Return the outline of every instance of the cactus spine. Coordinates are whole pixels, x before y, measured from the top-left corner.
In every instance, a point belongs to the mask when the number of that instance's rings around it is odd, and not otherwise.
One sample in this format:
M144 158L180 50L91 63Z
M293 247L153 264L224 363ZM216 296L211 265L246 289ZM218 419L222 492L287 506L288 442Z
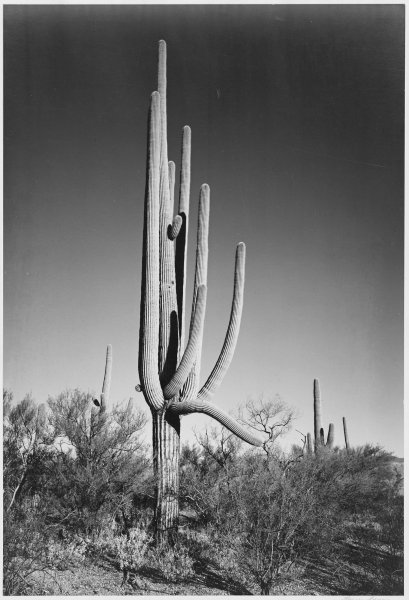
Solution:
M343 428L344 432L345 446L348 453L350 449L349 437L348 434L346 419L347 418L343 417Z
M178 214L173 218L175 170L167 155L166 68L166 43L159 41L158 90L152 93L149 117L143 241L142 279L138 370L143 394L152 412L154 467L157 482L155 520L157 542L169 540L177 528L178 519L180 416L193 413L203 413L211 416L245 441L254 445L260 445L261 441L242 427L224 411L208 401L218 388L231 361L238 337L243 301L245 265L245 247L242 242L237 246L235 267L233 299L230 318L224 343L220 355L212 372L203 386L199 385L201 351L206 303L210 189L206 183L200 189L195 273L192 312L188 341L185 348L186 262L190 188L191 130L186 125L183 130Z

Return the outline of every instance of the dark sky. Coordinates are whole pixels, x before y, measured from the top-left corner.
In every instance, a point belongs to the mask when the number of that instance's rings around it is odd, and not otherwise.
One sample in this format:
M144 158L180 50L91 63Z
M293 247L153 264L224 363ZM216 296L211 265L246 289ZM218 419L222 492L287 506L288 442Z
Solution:
M68 387L97 390L101 389L106 343L113 343L114 359L112 398L120 401L134 394L137 373L142 225L147 117L150 93L156 88L157 41L164 38L168 46L168 126L169 156L179 167L181 130L186 123L192 127L192 169L190 269L191 281L195 250L193 244L199 186L206 181L211 187L209 286L202 374L207 377L221 347L230 309L235 244L243 240L247 246L246 292L241 334L234 362L215 400L230 411L250 397L279 395L298 410L297 430L312 431L312 386L315 376L321 381L325 425L335 422L336 442L341 444L342 415L348 419L352 444L372 442L403 454L403 295L404 5L153 6L111 5L4 6L4 383L19 399L28 391L40 402ZM183 421L187 438L196 421L191 416Z

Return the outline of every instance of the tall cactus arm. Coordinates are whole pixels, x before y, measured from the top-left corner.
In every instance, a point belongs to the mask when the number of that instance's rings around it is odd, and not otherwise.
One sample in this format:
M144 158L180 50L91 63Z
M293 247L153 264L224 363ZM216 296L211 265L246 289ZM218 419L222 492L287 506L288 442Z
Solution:
M179 205L178 209L179 215L182 219L182 226L176 244L175 264L177 297L179 321L180 348L183 352L185 335L185 301L186 279L186 261L188 237L189 206L190 194L191 164L191 130L189 126L184 126L182 136L182 150L179 195Z
M214 404L196 399L180 402L173 402L168 408L169 411L179 415L186 415L196 413L200 413L205 414L213 418L245 442L255 446L261 446L263 442L260 438L249 432L232 417L226 412Z
M190 327L192 331L197 299L197 291L200 285L207 285L208 244L209 221L210 203L210 189L207 184L203 184L200 191L199 202L197 237L196 262L194 287L192 309L192 315ZM200 368L201 351L203 332L200 337L196 359L182 392L183 398L187 400L196 397L199 386Z
M246 249L244 243L239 243L236 249L235 269L233 298L230 318L227 331L222 349L215 365L210 375L198 394L198 400L202 400L211 398L221 383L230 364L233 357L239 333L243 304L245 273L245 259Z
M139 346L139 375L146 400L153 409L159 410L163 406L164 401L158 373L159 308L159 238L157 234L159 227L159 178L160 156L160 98L158 92L154 92L151 97L148 140L148 154L147 181L145 197L143 244L141 306Z
M159 370L161 383L166 384L174 373L177 365L179 341L175 276L175 261L174 244L169 238L168 232L170 223L172 222L173 210L171 206L171 184L169 180L169 170L167 140L167 119L166 96L167 83L166 78L166 44L162 39L159 43L158 76L158 88L160 96L160 121L161 125L160 142L160 173L159 196L159 235L160 257L160 284L159 325Z
M169 177L168 152L167 145L167 109L166 104L167 82L166 72L167 52L166 42L160 39L158 51L158 91L160 95L160 112L161 132L160 136L161 140L160 159L160 195L162 203L165 199L167 205L165 209L170 211L170 200Z
M111 384L112 364L112 345L108 343L106 354L106 360L104 377L102 389L102 392L100 396L100 408L101 412L105 412L106 408L106 404L109 399L110 389Z
M166 385L163 391L165 399L171 399L180 391L187 379L196 358L198 350L198 345L202 337L206 304L206 297L207 289L205 285L200 285L197 291L197 297L193 325L185 351L178 367L170 382Z
M174 208L174 202L175 180L175 164L173 161L169 161L168 164L168 177L169 183L170 205L170 214L173 214Z
M209 218L210 208L210 187L206 184L202 184L199 197L198 222L196 259L194 289L194 303L197 289L200 285L207 285L208 251ZM192 314L191 327L193 324L193 316Z
M320 388L318 379L314 379L313 389L314 403L314 440L316 449L321 443L321 439L322 417L322 410Z

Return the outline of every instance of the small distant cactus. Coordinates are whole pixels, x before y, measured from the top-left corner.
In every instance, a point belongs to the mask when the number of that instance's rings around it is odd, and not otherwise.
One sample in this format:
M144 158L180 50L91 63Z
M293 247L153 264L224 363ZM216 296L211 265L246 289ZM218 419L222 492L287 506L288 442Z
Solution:
M333 448L334 440L334 424L330 422L327 436L326 447L329 447L327 448L331 449Z
M101 395L100 398L101 412L106 412L106 404L109 399L111 383L112 367L112 345L108 343L106 354L106 361L104 377Z
M109 399L111 382L112 368L112 345L108 343L106 354L106 359L104 377L101 395L100 396L100 400L94 398L93 403L94 401L95 406L99 407L100 411L99 412L101 415L105 413L107 403Z
M319 452L321 448L333 449L334 441L334 424L330 422L328 430L327 439L325 442L325 433L322 421L322 403L319 380L314 378L313 388L314 404L314 447L315 453Z
M318 379L314 379L313 387L314 403L314 446L316 453L320 447L324 444L323 438L324 436L322 426L322 407L321 400L320 387Z
M310 433L307 433L306 440L306 451L308 455L311 455L313 453L313 449L312 438Z
M347 427L346 419L347 418L343 417L343 428L344 432L345 446L348 453L350 449L349 437Z

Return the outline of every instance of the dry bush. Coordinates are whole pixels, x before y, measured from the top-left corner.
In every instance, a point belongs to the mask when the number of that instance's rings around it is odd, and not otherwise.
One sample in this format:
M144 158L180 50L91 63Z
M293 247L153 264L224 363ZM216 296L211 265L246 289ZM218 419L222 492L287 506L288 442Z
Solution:
M27 512L26 518L16 519L9 514L4 514L3 531L3 592L4 596L27 595L41 595L47 593L42 582L47 574L53 576L47 562L47 552L51 541L42 516Z
M158 570L166 581L173 582L178 582L188 579L193 576L195 572L193 568L194 563L194 559L190 556L189 549L182 544L178 542L173 546L165 545L160 545L151 549L148 554L149 567Z

